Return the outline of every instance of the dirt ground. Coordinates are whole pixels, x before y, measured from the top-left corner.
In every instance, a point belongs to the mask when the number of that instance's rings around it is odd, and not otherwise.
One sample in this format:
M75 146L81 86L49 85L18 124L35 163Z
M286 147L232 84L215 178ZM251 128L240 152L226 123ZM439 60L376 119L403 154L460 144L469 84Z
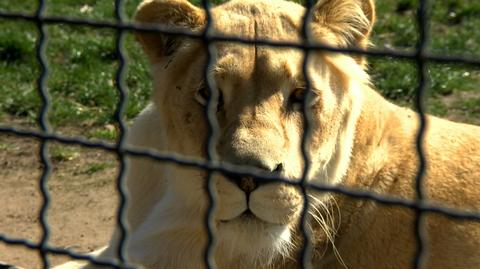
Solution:
M51 232L49 242L51 246L59 247L82 253L89 252L106 244L112 232L116 221L117 197L115 186L115 181L117 174L117 163L115 155L99 150L93 150L50 143L50 149L53 167L48 183L48 188L51 198L51 203L48 212L48 222ZM17 239L27 239L33 242L39 242L41 235L41 228L39 224L39 212L42 199L39 190L39 178L43 167L38 156L39 146L38 140L27 138L20 138L0 133L0 234ZM13 246L0 242L0 261L23 267L27 269L41 268L41 262L38 253L22 246ZM51 265L56 265L68 260L65 256L49 256Z

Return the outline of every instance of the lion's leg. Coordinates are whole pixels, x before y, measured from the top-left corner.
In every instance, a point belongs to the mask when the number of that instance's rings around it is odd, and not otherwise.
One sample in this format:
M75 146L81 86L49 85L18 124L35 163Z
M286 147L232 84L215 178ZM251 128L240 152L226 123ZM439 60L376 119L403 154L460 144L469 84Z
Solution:
M87 266L89 262L83 261L71 261L73 262L68 262L57 266L52 269L79 269L81 268L85 269L89 268L93 269L95 267ZM88 254L89 256L94 257L99 257L104 256L104 255L108 250L108 246L105 246Z

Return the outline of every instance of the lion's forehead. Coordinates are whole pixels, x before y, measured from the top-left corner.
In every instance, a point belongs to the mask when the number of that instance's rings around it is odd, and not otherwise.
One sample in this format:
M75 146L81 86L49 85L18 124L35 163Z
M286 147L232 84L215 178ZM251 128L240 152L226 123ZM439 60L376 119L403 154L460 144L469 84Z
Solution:
M242 109L245 105L273 103L276 109L284 105L284 101L293 89L302 87L306 84L303 70L304 52L298 48L269 46L265 44L248 44L239 42L215 41L210 45L215 48L213 60L210 64L211 73L223 95L226 104L230 105L231 110L232 101ZM302 39L302 20L305 10L302 6L292 3L284 3L280 1L261 1L244 0L240 1L231 1L212 9L212 29L209 33L213 35L224 35L228 37L234 36L251 40L263 40L299 43ZM317 57L312 53L309 59L309 66L314 66L317 74L321 68L321 57ZM315 81L322 81L317 75Z
M216 41L211 44L215 47L215 59L211 64L212 72L219 86L228 83L231 87L222 87L227 95L228 88L238 89L243 88L258 94L260 90L267 94L284 89L291 89L304 84L303 64L304 54L302 50L290 47L277 47L264 44L247 44L238 42ZM290 2L264 0L260 1L252 0L242 0L240 1L231 1L213 8L211 14L212 18L209 33L216 36L237 37L252 40L261 40L297 43L302 41L302 26L305 9L300 5Z
M250 40L262 40L299 42L300 38L301 19L288 11L285 7L273 2L232 1L227 4L219 6L212 12L213 34L238 37ZM215 70L219 77L237 77L241 81L249 79L255 76L276 81L280 78L292 78L295 70L300 68L301 51L290 48L276 48L255 44L244 44L228 42L215 42L217 59ZM298 13L303 15L303 7L292 4L286 5Z
M217 56L213 66L213 73L218 80L235 80L239 83L246 81L254 80L258 83L264 82L269 85L273 85L277 83L293 83L297 80L301 79L302 65L302 53L291 49L277 49L269 47L256 45L238 45L220 44L217 48Z
M251 40L258 39L264 40L287 41L295 42L301 40L302 18L304 14L304 8L299 5L292 3L283 3L279 1L232 1L224 5L220 5L212 10L212 33L222 35L239 37Z

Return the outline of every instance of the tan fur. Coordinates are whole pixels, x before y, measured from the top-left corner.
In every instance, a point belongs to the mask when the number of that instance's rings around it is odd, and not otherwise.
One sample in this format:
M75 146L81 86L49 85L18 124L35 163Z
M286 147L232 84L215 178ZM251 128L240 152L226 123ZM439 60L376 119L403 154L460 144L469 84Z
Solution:
M419 167L415 143L418 126L418 115L410 110L393 105L371 89L362 57L313 51L309 56L308 74L314 95L309 101L311 135L307 142L310 165L308 181L346 186L406 199L414 199L414 180ZM220 132L217 141L218 161L252 166L277 173L293 181L301 178L304 166L301 150L303 127L303 114L288 103L293 91L306 86L302 72L303 54L300 50L222 42L212 44L215 51L210 73L223 99L218 105L217 118ZM205 171L131 156L127 178L129 193L128 219L130 232L126 248L130 261L148 268L202 268L206 239L204 220L207 204ZM303 199L298 188L278 183L264 184L255 188L255 181L245 177L238 186L225 175L215 173L213 178L217 197L215 220L217 240L215 259L218 268L298 268L301 242L299 220ZM155 34L138 33L138 38L151 61L155 87L151 105L138 117L130 131L128 140L130 145L192 157L205 158L208 124L205 118L201 90L204 86L205 46L198 40ZM415 247L413 211L396 206L384 206L374 202L350 198L340 195L309 191L308 227L313 236L313 268L408 268L412 265ZM450 207L478 210L480 206L480 128L428 116L428 127L425 143L427 158L427 172L423 182L429 202ZM301 42L301 27L304 8L294 3L270 0L237 0L213 8L213 34L296 42ZM375 19L373 2L366 0L322 0L313 8L309 42L320 42L338 46L356 46L365 48ZM429 213L426 217L426 268L480 268L480 228L478 224ZM183 0L148 0L140 5L136 17L137 22L197 32L203 31L205 24L205 12ZM119 238L114 236L110 245L100 256L112 257ZM248 207L255 217L240 216ZM242 188L251 192L248 198Z

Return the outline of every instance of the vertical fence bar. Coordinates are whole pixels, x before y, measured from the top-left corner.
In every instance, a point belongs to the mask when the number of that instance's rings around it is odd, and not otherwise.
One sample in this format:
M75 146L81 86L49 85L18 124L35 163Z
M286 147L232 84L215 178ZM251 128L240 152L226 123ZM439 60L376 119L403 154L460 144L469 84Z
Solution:
M41 100L41 109L39 114L38 121L41 131L46 132L50 132L50 126L48 118L48 115L51 103L48 91L46 87L46 82L48 75L48 67L45 53L47 42L47 37L44 24L41 19L45 10L45 0L39 0L35 16L39 35L36 52L40 68L40 74L37 81L37 87ZM42 198L42 205L39 214L39 218L42 230L41 240L39 246L39 253L41 257L43 268L49 268L48 251L45 249L48 247L49 231L47 212L49 207L50 201L47 184L49 176L51 172L51 165L48 152L48 145L47 140L42 139L40 145L40 150L39 154L43 168L39 183L39 187Z
M312 259L311 232L309 228L307 217L309 209L309 201L307 191L307 181L309 176L310 166L310 157L308 154L308 142L311 136L311 123L312 117L310 108L307 105L308 99L311 98L311 81L308 70L308 63L310 52L308 46L310 42L309 26L308 25L311 20L312 2L311 0L305 0L305 11L302 24L302 37L304 46L303 51L302 73L305 80L306 94L302 102L303 128L301 147L302 156L304 161L304 167L302 176L300 182L301 191L303 196L303 205L300 219L301 225L301 232L303 240L303 244L301 250L301 267L307 269L312 268L311 258Z
M416 147L419 159L419 163L418 172L415 179L415 198L417 204L422 204L424 199L423 181L426 171L426 161L424 145L425 132L427 128L428 124L425 113L425 100L428 75L425 56L428 39L428 25L427 10L428 4L427 0L420 0L417 12L417 21L419 29L419 38L417 46L416 60L419 79L418 91L416 96L415 105L419 114L419 122L420 122L416 139ZM424 227L424 219L423 212L420 208L416 208L415 215L414 229L417 245L414 260L413 268L421 268L424 264L424 254L426 238Z
M127 168L126 157L124 151L125 133L126 128L123 119L123 114L126 106L127 96L127 90L124 81L126 70L126 56L124 50L125 33L123 29L118 29L116 37L116 51L119 63L115 78L119 96L119 100L117 104L117 108L115 112L114 117L119 127L119 136L117 142L117 156L120 162L119 173L116 184L119 195L119 206L117 216L117 223L119 231L119 244L117 247L117 256L121 265L124 265L126 261L125 250L125 245L128 235L127 225L125 219L125 213L127 202L127 197L125 183L125 172ZM124 4L123 0L115 0L115 18L118 23L123 23L124 19Z
M206 23L203 35L203 42L206 48L206 63L204 69L204 80L210 94L209 95L205 108L205 112L208 122L208 137L206 149L208 162L216 162L216 143L219 131L218 122L216 116L216 107L218 103L219 93L214 80L210 75L210 68L213 62L213 55L214 51L209 36L213 21L210 9L210 4L208 0L202 0L202 5L205 11L206 17ZM213 178L213 170L207 170L207 184L208 210L205 219L205 225L207 229L207 244L204 256L205 267L214 269L217 267L214 256L217 242L215 232L216 230L214 218L216 207L216 190Z

